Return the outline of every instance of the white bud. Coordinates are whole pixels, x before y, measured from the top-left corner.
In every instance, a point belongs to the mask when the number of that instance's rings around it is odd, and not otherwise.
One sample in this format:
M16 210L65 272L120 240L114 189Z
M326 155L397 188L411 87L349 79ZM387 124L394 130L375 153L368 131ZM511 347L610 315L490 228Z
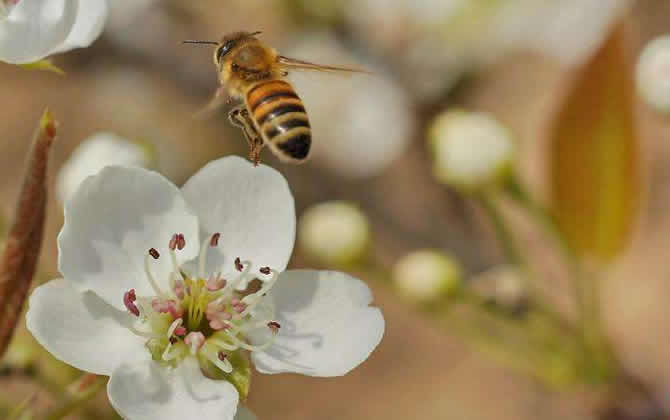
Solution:
M449 295L460 289L462 282L462 270L459 263L452 258L438 251L430 250L421 250L410 253L399 260L392 269L392 279L399 292L412 299L420 301L429 301L440 297Z
M471 278L468 283L476 293L504 308L514 310L523 305L527 298L527 290L524 284L522 274L518 267L510 265L502 265L494 267Z
M434 161L433 170L434 174L440 181L466 191L477 190L504 180L510 171L515 148L508 130L489 114L478 112L448 111L436 117L429 129L429 139L433 154Z
M656 110L661 112L670 113L670 35L665 35L655 39L647 44L640 56L637 66L637 87L640 94L647 103Z
M325 263L342 265L354 263L360 260L366 255L370 241L370 228L367 218L356 204L339 201L334 201L316 205L305 211L300 219L298 240L304 251L312 257Z
M77 189L82 181L88 177L97 173L106 166L114 165L148 167L152 165L153 155L151 146L130 141L111 133L96 133L82 142L73 152L70 157L59 170L56 182L56 194L61 203L65 203Z

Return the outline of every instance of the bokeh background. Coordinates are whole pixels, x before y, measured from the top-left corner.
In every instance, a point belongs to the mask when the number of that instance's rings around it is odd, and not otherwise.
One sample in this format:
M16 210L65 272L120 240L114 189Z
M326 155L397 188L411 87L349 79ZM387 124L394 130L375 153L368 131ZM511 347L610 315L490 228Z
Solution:
M180 45L183 39L219 39L224 32L263 30L262 38L286 55L327 64L352 65L374 70L375 76L291 75L291 79L304 100L313 125L314 150L311 162L298 167L281 164L266 150L262 160L285 174L295 195L298 215L320 203L343 199L361 209L370 227L366 253L353 260L319 259L307 239L297 245L291 266L335 268L352 272L368 282L386 318L386 333L380 346L364 364L342 379L318 379L288 375L270 377L254 374L248 405L262 419L488 419L666 419L670 414L670 264L670 120L646 105L634 88L634 68L642 48L652 38L670 31L670 3L666 0L199 0L115 0L105 34L90 48L71 52L53 59L67 76L0 65L0 145L0 209L10 218L18 191L32 131L46 105L61 124L52 162L52 181L77 145L98 131L108 131L151 147L153 167L180 184L208 161L227 154L247 155L247 146L240 132L228 124L225 108L205 121L193 117L207 102L218 85L209 47ZM464 284L489 300L507 292L496 305L513 307L490 312L508 324L527 325L526 293L518 272L505 281L496 270L511 262L479 197L435 178L428 130L438 114L453 109L489 113L507 128L516 148L513 170L535 201L551 209L579 255L589 281L599 283L601 327L621 375L594 380L580 368L546 374L546 358L531 370L486 350L510 342L496 322L481 324L455 293L426 301L403 293L391 276L395 264L413 250L437 250L459 264ZM551 239L519 204L503 196L494 201L527 261L536 268L534 280L544 298L569 323L577 318L570 285L576 281ZM20 331L0 370L0 404L13 404L33 394L35 414L59 404L63 387L79 376L38 349L25 331ZM40 269L41 281L57 275L56 237L62 223L62 204L52 195ZM70 418L116 418L102 394ZM531 340L521 338L510 351L523 358ZM490 338L484 346L473 345L469 329ZM325 229L314 234L322 240L337 231ZM472 156L482 152L473 141Z

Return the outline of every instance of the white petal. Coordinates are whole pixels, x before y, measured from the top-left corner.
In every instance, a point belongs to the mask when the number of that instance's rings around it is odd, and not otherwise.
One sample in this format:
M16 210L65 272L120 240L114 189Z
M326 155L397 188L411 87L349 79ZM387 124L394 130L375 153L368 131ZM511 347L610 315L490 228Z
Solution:
M61 203L65 203L76 191L83 180L92 175L96 174L106 166L115 165L147 167L150 163L150 159L144 147L137 143L129 141L112 133L100 132L83 141L72 153L67 161L58 172L57 187L56 193Z
M158 260L151 259L149 265L154 277L163 288L167 287L169 274L172 270L168 248L171 236L175 233L184 233L187 247L177 253L180 262L194 257L199 252L197 219L182 197L179 189L159 174L142 168L112 166L104 169L98 174L86 179L65 207L65 223L58 238L59 256L59 268L64 277L81 290L92 290L110 304L123 309L123 293L134 287L138 296L155 296L145 274L144 260L150 248L155 248L161 255Z
M196 371L191 365L197 363L193 358L187 358L176 369L170 370L154 362L120 366L112 375L107 388L110 403L123 418L135 420L163 420L206 419L233 420L239 399L236 389L227 381L217 381L205 378L195 365Z
M62 279L55 279L35 289L30 298L26 321L28 329L42 346L57 358L79 369L101 375L109 375L122 363L150 359L150 355L144 346L145 339L134 334L127 328L132 322L131 316L110 306L91 292L80 293Z
M0 61L16 64L27 63L37 61L50 54L66 40L76 22L79 0L21 0L11 11L5 19L0 18Z
M281 328L273 346L263 353L257 352L252 353L252 360L259 372L266 373L294 372L311 376L328 377L344 375L364 361L380 342L384 331L384 319L378 308L368 306L372 300L371 292L363 282L346 274L332 271L292 270L283 273L275 286L269 293L275 304ZM264 331L250 338L253 343L261 343L269 338L269 331Z
M104 27L108 12L107 0L79 0L79 6L75 23L71 31L65 41L52 53L67 51L76 48L87 47L93 43L100 35Z
M286 266L292 253L295 237L295 228L296 222L294 200L284 176L272 168L262 165L255 167L249 162L239 157L227 157L209 163L191 178L183 187L184 196L199 218L202 234L207 235L217 232L221 233L218 249L209 251L207 272L223 271L224 275L233 276L236 272L234 265L235 258L239 257L243 260L251 260L254 264L253 270L267 265L281 272Z

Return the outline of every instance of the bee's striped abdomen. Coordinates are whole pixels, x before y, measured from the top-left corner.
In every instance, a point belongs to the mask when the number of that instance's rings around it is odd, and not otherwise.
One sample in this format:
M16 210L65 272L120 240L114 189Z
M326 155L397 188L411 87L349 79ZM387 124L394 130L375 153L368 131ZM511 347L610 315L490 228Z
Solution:
M246 97L246 103L249 111L261 134L274 150L293 160L303 160L308 156L311 143L311 131L307 115L302 102L291 85L287 82L282 80L268 80L257 83L248 90Z

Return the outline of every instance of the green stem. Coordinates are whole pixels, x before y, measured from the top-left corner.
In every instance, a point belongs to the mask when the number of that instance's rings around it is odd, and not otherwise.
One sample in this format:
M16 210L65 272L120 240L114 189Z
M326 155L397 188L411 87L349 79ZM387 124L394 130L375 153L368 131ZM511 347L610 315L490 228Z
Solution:
M56 408L46 415L44 419L51 420L59 420L64 418L76 410L82 407L100 391L104 388L107 382L107 377L103 376L97 376L86 388L86 389L78 393L73 397Z
M607 369L607 366L601 365L607 363L608 356L598 356L608 352L607 346L601 330L600 319L600 306L598 286L598 280L589 281L586 277L580 258L572 245L559 227L557 220L551 212L532 198L529 193L519 181L515 174L509 178L505 191L534 218L555 240L565 260L569 262L573 276L571 281L577 307L583 344L587 361L590 358L599 365L599 369Z

